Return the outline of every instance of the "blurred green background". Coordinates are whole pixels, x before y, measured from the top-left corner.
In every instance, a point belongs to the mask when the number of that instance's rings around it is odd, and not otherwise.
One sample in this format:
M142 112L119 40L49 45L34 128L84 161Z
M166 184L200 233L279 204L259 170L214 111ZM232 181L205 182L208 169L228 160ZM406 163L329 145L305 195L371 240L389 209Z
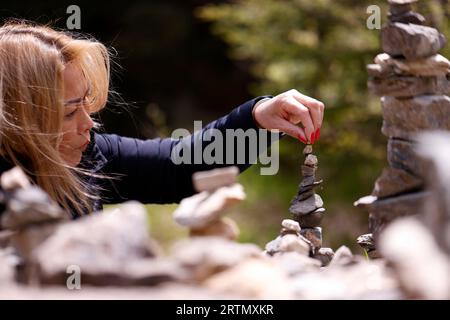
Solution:
M113 88L121 94L126 105L110 105L101 115L106 131L134 137L145 138L170 136L173 129L182 127L192 130L194 120L203 120L204 124L221 116L248 99L263 94L275 95L292 88L323 101L327 107L320 142L313 147L319 159L319 177L325 180L320 193L327 209L323 224L324 246L336 247L345 244L358 253L363 253L355 244L356 237L367 232L367 213L353 208L353 202L372 191L373 183L385 165L386 138L380 134L382 120L379 99L367 94L365 66L380 52L379 31L366 28L367 6L375 4L382 8L382 23L386 23L387 1L365 0L294 0L172 1L168 0L108 2L76 1L48 1L44 2L3 0L0 6L0 18L23 18L64 28L68 17L66 7L76 3L81 9L81 32L90 34L116 50ZM300 179L301 143L287 136L280 142L280 172L274 176L260 176L258 165L254 165L239 177L247 192L247 200L230 211L230 216L237 221L241 229L240 241L253 242L262 246L278 234L281 220L289 216L288 207L297 190ZM186 230L175 225L171 214L177 205L148 205L152 234L167 247L173 240L187 235ZM421 0L414 7L427 17L427 24L437 27L450 38L450 6L448 0ZM441 54L450 57L450 50L448 46Z

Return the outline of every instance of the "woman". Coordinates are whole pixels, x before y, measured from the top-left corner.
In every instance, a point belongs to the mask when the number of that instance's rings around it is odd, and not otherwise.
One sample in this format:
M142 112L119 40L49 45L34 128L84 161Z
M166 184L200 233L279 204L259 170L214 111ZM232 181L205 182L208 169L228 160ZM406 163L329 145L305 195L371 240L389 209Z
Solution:
M159 139L141 140L94 132L95 123L91 117L105 107L108 98L110 74L110 56L106 46L93 39L82 38L44 26L15 21L7 23L0 28L0 174L16 165L21 166L28 176L52 198L75 217L100 209L103 203L116 203L128 200L136 200L146 203L171 203L193 194L191 175L195 171L212 169L223 165L174 164L171 158L171 150L181 141L172 139ZM239 106L229 114L207 125L202 132L212 127L221 130L259 128L280 130L306 143L312 143L319 138L324 109L324 104L293 89L274 97L258 97ZM245 170L250 164L238 165L241 171Z

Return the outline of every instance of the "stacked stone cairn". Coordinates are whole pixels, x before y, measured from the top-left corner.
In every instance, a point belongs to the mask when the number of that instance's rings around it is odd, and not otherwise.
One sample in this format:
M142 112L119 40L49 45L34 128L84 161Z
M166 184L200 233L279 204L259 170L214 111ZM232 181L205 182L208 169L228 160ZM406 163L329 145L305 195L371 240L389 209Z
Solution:
M412 4L419 0L388 0L390 6L389 21L382 29L381 40L384 53L378 55L375 59L375 63L367 66L369 76L368 87L371 92L382 97L383 120L382 133L388 137L387 156L389 167L385 168L376 182L372 195L360 199L354 204L369 211L369 234L361 236L357 241L373 256L377 256L375 248L379 234L388 224L399 217L415 215L419 213L429 193L424 190L424 182L429 166L414 152L419 132L429 130L450 130L450 99L447 95L450 91L450 61L437 52L446 44L445 37L436 29L425 25L425 18L412 10Z
M179 206L173 213L175 221L182 226L189 228L191 236L216 236L225 238L231 240L236 240L239 235L239 229L236 223L231 219L223 216L229 208L244 200L246 196L242 185L237 182L237 177L239 173L239 169L235 166L228 167L194 173L192 177L194 188L198 193L181 201Z
M289 210L293 215L293 220L287 219L283 220L280 235L266 246L266 253L272 254L295 247L297 251L307 250L309 255L321 261L323 266L327 265L333 257L334 253L332 249L328 248L322 248L322 230L320 226L325 210L323 207L323 202L320 196L315 193L314 189L322 183L322 180L316 181L315 175L318 165L318 161L316 156L312 154L312 146L308 144L304 148L303 153L305 160L301 167L303 179L300 184L298 193L292 202Z

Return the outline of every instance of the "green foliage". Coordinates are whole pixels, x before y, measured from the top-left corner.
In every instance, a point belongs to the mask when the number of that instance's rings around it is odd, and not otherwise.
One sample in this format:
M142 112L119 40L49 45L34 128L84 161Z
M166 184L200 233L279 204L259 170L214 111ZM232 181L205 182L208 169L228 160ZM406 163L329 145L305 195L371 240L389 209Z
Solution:
M323 190L319 192L323 197L329 213L324 224L326 236L331 236L328 245L336 246L342 244L353 245L359 233L367 230L367 216L352 207L353 200L371 192L374 181L385 164L386 139L380 133L382 121L379 99L367 94L367 75L365 65L372 62L376 54L380 53L379 30L370 30L366 27L367 7L374 4L380 5L383 13L382 23L386 23L387 1L361 0L236 0L230 3L204 6L196 12L198 17L212 23L212 31L229 45L229 54L234 59L250 62L253 74L259 79L250 87L253 94L276 94L292 88L323 101L326 106L326 113L320 142L314 146L320 161L320 172L325 181ZM249 195L248 205L262 211L253 213L260 219L251 223L262 223L261 215L276 216L275 223L279 223L279 218L287 215L288 202L294 196L297 189L301 146L289 138L285 138L280 147L281 172L275 177L260 177L256 169L252 168L240 177ZM430 24L437 27L448 36L450 36L449 9L442 1L420 1L417 10L426 16ZM248 225L244 232L244 239L263 243L262 238L270 239L279 225L265 229L269 234L262 235L257 226ZM272 206L270 210L263 210L264 204ZM275 203L279 205L277 209L272 208ZM442 52L448 55L448 48Z

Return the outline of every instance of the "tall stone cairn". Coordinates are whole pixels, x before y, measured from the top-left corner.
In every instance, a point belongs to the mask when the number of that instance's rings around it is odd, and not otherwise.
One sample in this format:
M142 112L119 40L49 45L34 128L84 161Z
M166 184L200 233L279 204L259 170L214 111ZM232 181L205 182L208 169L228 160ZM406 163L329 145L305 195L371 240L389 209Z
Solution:
M421 211L428 194L424 189L424 182L427 171L427 164L414 152L418 133L427 130L450 130L450 99L447 95L450 91L450 61L438 53L445 45L446 39L438 30L424 25L426 18L412 10L412 4L419 0L388 0L390 6L389 21L381 30L381 40L384 53L377 55L374 63L367 66L369 76L368 87L371 92L382 97L383 120L382 133L388 137L387 154L388 167L384 169L381 175L376 181L372 195L364 197L355 202L356 206L366 209L369 213L369 229L372 234L362 236L358 240L362 247L375 256L375 247L379 233L385 226L398 217L416 215Z
M299 189L297 194L292 201L289 210L293 217L293 219L299 223L301 229L300 234L310 242L311 248L311 256L322 261L322 265L327 265L334 253L330 248L322 248L322 228L320 227L325 211L323 207L323 200L319 195L315 193L315 188L321 185L322 180L316 180L316 173L318 166L318 159L313 153L312 145L307 144L302 152L305 157L303 164L301 166L302 180L299 185Z

